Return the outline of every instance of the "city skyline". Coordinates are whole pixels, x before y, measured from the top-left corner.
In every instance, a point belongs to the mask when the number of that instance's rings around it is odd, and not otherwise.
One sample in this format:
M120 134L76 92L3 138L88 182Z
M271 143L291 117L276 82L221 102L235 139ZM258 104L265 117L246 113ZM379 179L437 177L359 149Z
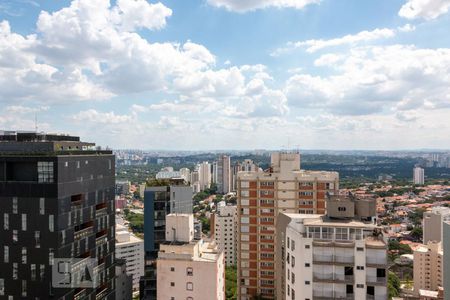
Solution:
M50 132L69 132L115 149L165 149L169 150L244 149L279 149L291 145L304 149L369 150L450 149L450 141L442 139L450 130L447 120L450 110L450 40L446 29L450 27L449 0L385 0L381 1L281 0L250 1L216 0L177 1L83 0L42 2L24 0L1 2L0 10L0 103L4 108L0 113L0 128L8 130L35 130L35 117L39 130Z

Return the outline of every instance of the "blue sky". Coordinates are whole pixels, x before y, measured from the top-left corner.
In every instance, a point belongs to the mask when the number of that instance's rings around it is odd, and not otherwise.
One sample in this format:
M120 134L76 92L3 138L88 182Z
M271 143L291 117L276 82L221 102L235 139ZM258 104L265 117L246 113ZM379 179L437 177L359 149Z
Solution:
M201 149L277 149L289 143L305 149L386 149L449 148L450 85L450 0L194 0L188 1L98 0L51 1L5 0L0 3L0 106L0 129L32 131L36 114L40 130L78 134L84 139L117 148L166 149L194 150Z

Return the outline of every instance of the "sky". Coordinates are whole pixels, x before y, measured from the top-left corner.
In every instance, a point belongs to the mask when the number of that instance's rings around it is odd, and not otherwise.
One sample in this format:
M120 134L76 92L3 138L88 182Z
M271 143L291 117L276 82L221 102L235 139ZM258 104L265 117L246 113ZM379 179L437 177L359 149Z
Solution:
M274 149L287 148L340 150L347 149L373 150L450 149L450 0L164 0L160 2L141 0L0 0L0 130L35 130L36 123L39 131L67 133L81 136L83 140L118 149L212 150L219 149Z

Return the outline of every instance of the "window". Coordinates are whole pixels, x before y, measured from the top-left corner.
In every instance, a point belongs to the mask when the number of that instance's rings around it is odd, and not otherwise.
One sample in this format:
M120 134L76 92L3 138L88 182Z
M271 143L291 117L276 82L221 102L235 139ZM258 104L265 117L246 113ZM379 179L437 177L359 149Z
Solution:
M50 232L54 232L54 217L53 215L49 215L49 230Z
M308 228L309 230L309 236L308 236L309 238L320 239L320 227L310 227Z
M305 267L310 267L310 263L305 263Z
M38 182L41 183L50 183L54 182L53 171L53 162L38 162Z
M26 247L22 247L22 264L26 264L27 262L27 249Z
M3 296L5 291L4 280L2 277L0 280L0 295L1 295Z
M364 284L357 284L356 287L359 288L364 288Z
M49 265L53 265L54 263L54 251L51 247L49 250Z
M348 240L348 229L346 228L336 228L336 232L335 236L336 240Z
M22 280L22 297L26 297L27 295L27 282L26 280Z
M310 285L310 281L305 281L305 285Z
M18 231L17 230L13 230L13 242L18 242Z
M8 213L4 213L4 230L9 230L9 215Z
M305 245L305 249L310 249L310 245Z
M170 284L172 288L173 287L175 286L175 282L171 282Z
M5 244L4 249L4 261L5 263L9 263L9 246L6 246Z
M356 250L359 251L364 251L364 248L362 247L357 247Z
M170 269L171 272L174 272L175 270L174 266L173 268L172 266Z
M40 267L40 277L41 281L43 281L45 277L45 265L41 264Z
M18 212L18 199L17 197L13 197L13 202L12 206L13 204L12 208L13 214L17 214Z
M40 215L44 215L45 213L45 198L40 198L39 205L39 211Z
M292 272L291 280L292 279L291 281L293 285L295 282L295 273Z
M293 288L291 291L291 299L294 300L295 300L295 291Z
M22 214L22 220L21 218L22 222L22 231L26 231L27 229L27 216L26 214Z
M191 282L187 282L186 285L186 290L191 291L193 291L193 283Z
M13 274L12 276L14 280L17 280L18 278L18 263L13 263Z
M364 270L364 266L357 266L357 270Z
M295 267L295 257L293 256L291 256L291 260L292 258L291 262L291 266L294 267Z
M35 242L36 246L34 247L39 248L40 248L40 231L35 231Z
M193 269L190 267L189 266L186 270L187 277L188 276L193 276Z
M294 251L295 249L295 242L293 239L291 242L291 250Z
M34 281L36 280L36 266L35 264L31 264L30 266L31 280Z
M191 297L187 297L186 300L193 300L193 298Z
M346 207L338 207L338 211L343 212L345 212L346 211Z

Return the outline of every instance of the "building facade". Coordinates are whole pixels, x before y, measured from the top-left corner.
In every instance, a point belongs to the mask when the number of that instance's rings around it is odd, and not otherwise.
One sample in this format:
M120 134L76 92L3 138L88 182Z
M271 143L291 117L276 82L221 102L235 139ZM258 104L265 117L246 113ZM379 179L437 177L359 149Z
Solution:
M115 281L116 291L115 300L132 300L133 286L133 279L132 275L127 274L127 268L126 261L122 259L116 259L116 276Z
M444 234L443 242L444 260L443 258L444 264L444 275L445 275L443 279L444 297L445 300L450 300L450 261L449 257L450 249L450 221L445 221L443 227L443 236Z
M275 265L275 258L277 254L275 250L275 242L277 235L275 228L279 213L325 214L325 199L327 193L337 193L339 186L338 172L306 171L300 169L300 155L296 153L273 153L271 157L271 168L267 171L239 172L238 177L238 189L237 193L238 213L237 239L238 249L238 285L239 299L250 299L255 296L260 295L267 298L275 298L276 280L280 277L276 274Z
M425 181L424 178L424 169L420 167L415 167L413 170L413 183L419 185L423 185Z
M115 159L111 151L96 150L94 144L81 142L78 137L62 135L53 135L30 133L2 132L0 137L0 212L2 223L0 233L0 247L3 254L0 264L0 299L114 299L115 260L114 255L115 246L114 231ZM78 266L82 268L93 262L94 268L90 273L97 283L90 287L77 285L77 278L70 276L74 280L52 282L53 266L59 266L60 259L71 262L67 267L71 275L77 274L74 268Z
M217 192L222 194L226 194L230 192L231 190L231 161L229 156L225 155L221 155L216 162L216 166L215 170L216 174L215 176L216 180L215 182L217 186Z
M450 221L450 208L446 207L435 207L430 211L424 212L423 219L423 243L426 244L430 241L438 242L442 241L443 230L443 226L445 221Z
M237 222L237 206L227 205L223 201L218 203L217 213L214 216L214 238L219 248L224 252L225 260L227 266L232 266L236 265L237 251L236 252Z
M200 299L210 299L225 300L225 270L224 257L223 253L214 242L209 242L201 240L194 240L194 227L192 214L172 214L167 216L167 220L166 241L160 245L160 249L157 261L157 299L185 299L189 300Z
M414 292L418 295L420 290L438 291L438 288L443 286L443 250L441 242L433 242L431 241L426 244L419 246L413 251L414 257L413 270L414 268Z
M383 300L387 299L387 245L381 230L375 223L375 199L355 200L345 197L332 198L327 202L328 210L326 215L290 214L283 215L290 220L284 228L278 227L285 237L281 247L283 252L276 262L284 274L282 288L277 291L278 299L294 300L299 299L368 299Z
M202 162L202 163L198 165L198 169L200 189L202 191L206 189L210 188L212 180L211 165L210 163L206 162Z
M159 245L165 241L166 219L167 215L173 213L192 213L193 209L193 203L192 199L193 193L192 187L185 185L184 179L171 179L168 186L152 186L146 188L144 199L144 229L145 273L140 282L140 295L141 299L156 299L156 290L157 286L156 281L156 260L159 249Z
M127 227L122 225L116 224L116 258L123 259L126 263L126 270L127 274L132 276L132 287L133 291L139 291L139 285L140 277L144 275L144 241L135 236L133 233L129 232Z

